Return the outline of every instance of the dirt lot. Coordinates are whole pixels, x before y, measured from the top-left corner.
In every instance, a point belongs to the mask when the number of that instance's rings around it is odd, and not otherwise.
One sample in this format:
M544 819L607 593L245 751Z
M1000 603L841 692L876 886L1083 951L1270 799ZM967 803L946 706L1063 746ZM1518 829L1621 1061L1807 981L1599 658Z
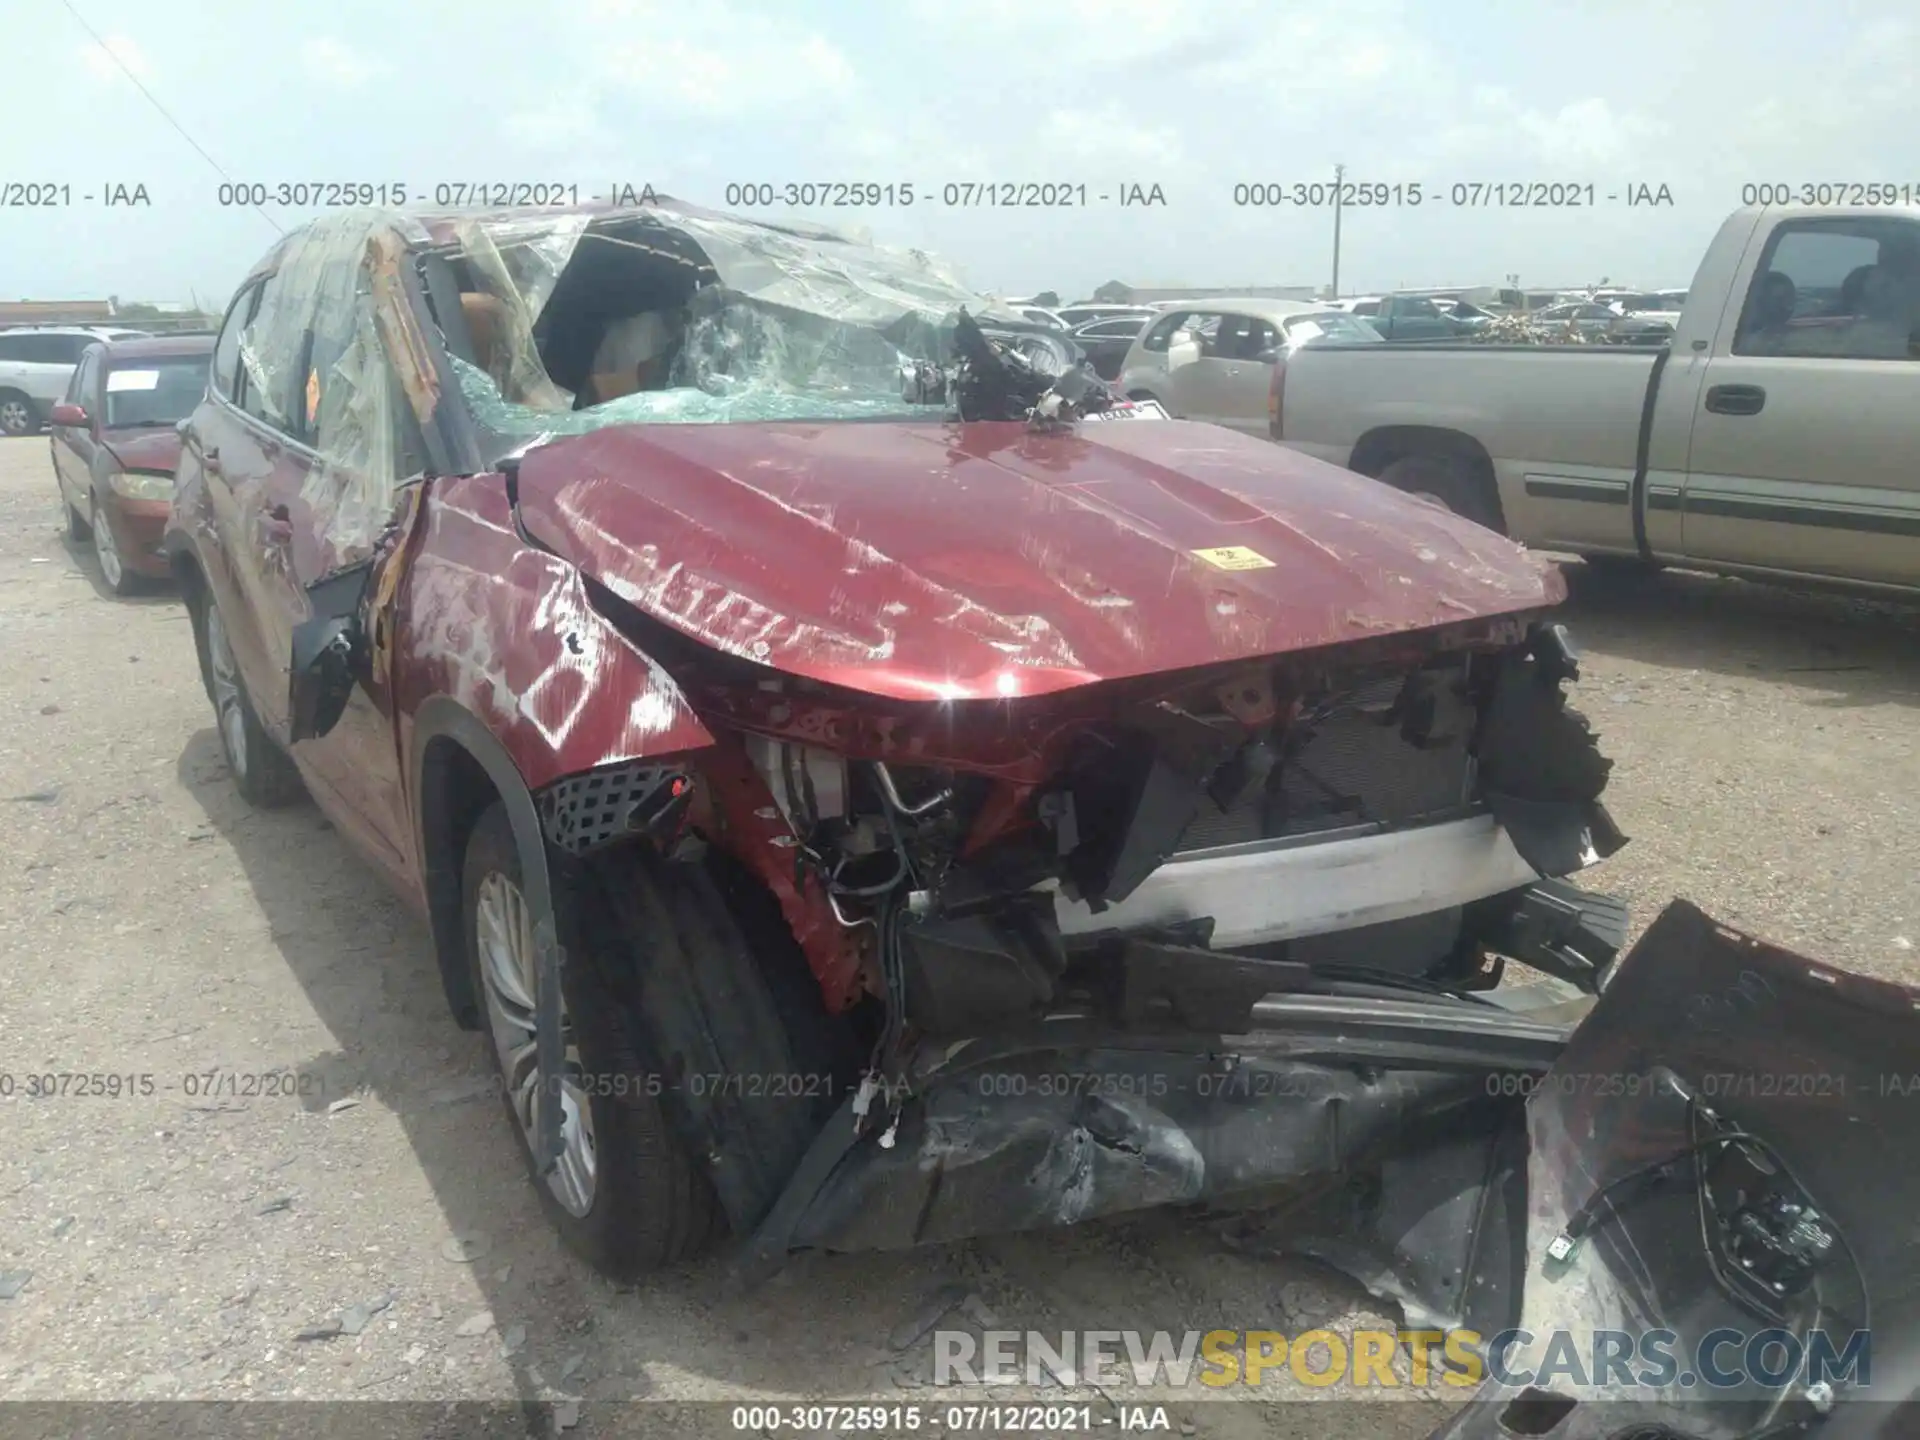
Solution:
M61 540L46 440L0 442L0 666L8 678L0 768L0 882L13 939L0 972L0 1271L31 1276L0 1308L0 1394L13 1398L581 1398L594 1400L849 1397L927 1401L927 1345L895 1350L889 1338L949 1284L1008 1329L1349 1326L1383 1313L1350 1285L1303 1265L1234 1253L1209 1230L1169 1218L880 1257L808 1259L754 1296L728 1296L712 1263L619 1291L557 1250L520 1170L504 1115L481 1087L482 1043L447 1019L422 925L357 862L312 807L252 814L230 788L195 673L186 617L172 596L118 603L102 596L92 562ZM1630 896L1640 924L1677 893L1734 923L1842 965L1911 978L1920 899L1910 848L1920 817L1920 617L1910 610L1678 575L1602 585L1576 564L1575 632L1589 649L1581 700L1619 764L1610 800L1632 842L1596 880ZM1198 1434L1423 1434L1438 1420L1434 1401L1412 1396L1389 1421L1334 1402L1310 1418L1253 1404L1206 1405ZM135 1094L28 1097L30 1075L124 1075ZM227 1090L269 1070L298 1076L301 1096L246 1097ZM345 1319L352 1333L302 1340Z

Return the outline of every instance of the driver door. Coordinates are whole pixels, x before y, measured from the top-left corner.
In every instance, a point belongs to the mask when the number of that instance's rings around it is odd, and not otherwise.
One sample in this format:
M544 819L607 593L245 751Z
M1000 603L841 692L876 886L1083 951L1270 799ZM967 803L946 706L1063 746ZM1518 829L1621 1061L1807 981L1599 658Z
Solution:
M1206 357L1209 338L1220 322L1217 313L1193 312L1185 317L1170 339L1166 354L1168 398L1170 407L1177 416L1198 421L1210 421L1204 374L1198 368Z
M1218 380L1220 418L1216 423L1263 438L1268 436L1268 400L1274 365L1283 343L1276 326L1257 316L1229 316L1223 324L1222 359L1228 363Z
M1263 349L1278 346L1278 337L1268 323L1250 315L1225 313L1208 317L1210 323L1197 337L1198 353L1192 362L1176 372L1178 398L1190 418L1262 435L1266 432L1268 387L1271 376L1270 366L1256 358Z

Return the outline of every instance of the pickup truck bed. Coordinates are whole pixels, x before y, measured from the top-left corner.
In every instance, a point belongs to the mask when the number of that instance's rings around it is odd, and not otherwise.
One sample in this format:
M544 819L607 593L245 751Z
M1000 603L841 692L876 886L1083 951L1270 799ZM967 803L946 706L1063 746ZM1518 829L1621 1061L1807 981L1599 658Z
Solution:
M1902 592L1920 586L1920 208L1740 210L1723 225L1696 277L1670 346L1420 344L1305 347L1275 371L1270 432L1287 445L1420 493L1536 547L1770 578L1812 579Z

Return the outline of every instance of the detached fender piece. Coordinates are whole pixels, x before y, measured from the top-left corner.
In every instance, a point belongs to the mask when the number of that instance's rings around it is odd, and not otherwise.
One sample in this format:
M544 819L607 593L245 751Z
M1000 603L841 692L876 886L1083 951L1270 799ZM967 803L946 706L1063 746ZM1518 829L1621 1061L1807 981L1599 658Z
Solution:
M1559 1440L1607 1440L1626 1435L1901 1440L1916 1433L1915 1373L1920 1363L1920 1265L1913 1220L1920 1198L1920 989L1837 969L1727 928L1684 900L1671 903L1623 960L1527 1106L1530 1149L1520 1332L1489 1382L1434 1440L1504 1440L1517 1433ZM1751 1363L1750 1341L1769 1332L1812 1365L1822 1346L1832 1368L1814 1375L1796 1363L1778 1385ZM1622 1369L1594 1363L1610 1336L1638 1337L1670 1331L1670 1371L1631 1347Z

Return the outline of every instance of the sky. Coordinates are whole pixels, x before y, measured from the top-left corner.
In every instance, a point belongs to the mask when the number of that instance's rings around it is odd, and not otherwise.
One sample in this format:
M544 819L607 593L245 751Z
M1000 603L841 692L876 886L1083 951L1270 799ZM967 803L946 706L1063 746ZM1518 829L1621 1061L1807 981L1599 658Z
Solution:
M1292 204L1292 186L1347 180L1400 189L1401 203L1345 209L1339 257L1341 293L1448 284L1683 286L1744 185L1871 181L1920 186L1920 8L1910 0L1447 0L830 0L574 1L562 6L347 0L303 7L234 0L11 0L0 131L0 298L223 302L247 268L314 208L221 204L222 184L402 183L416 204L443 185L540 182L592 195L622 183L771 219L795 211L728 204L727 186L841 181L895 186L894 204L798 212L878 239L938 252L983 291L1079 298L1110 278L1140 286L1329 285L1334 261L1332 210ZM1005 182L1087 187L1087 204L1041 209L945 204L949 188ZM1456 186L1594 186L1591 208L1453 205ZM1235 203L1235 187L1262 185L1287 200L1276 207ZM66 187L55 206L19 206L26 185ZM1638 185L1672 203L1629 206ZM1121 206L1128 186L1165 203ZM105 204L117 185L149 203Z

